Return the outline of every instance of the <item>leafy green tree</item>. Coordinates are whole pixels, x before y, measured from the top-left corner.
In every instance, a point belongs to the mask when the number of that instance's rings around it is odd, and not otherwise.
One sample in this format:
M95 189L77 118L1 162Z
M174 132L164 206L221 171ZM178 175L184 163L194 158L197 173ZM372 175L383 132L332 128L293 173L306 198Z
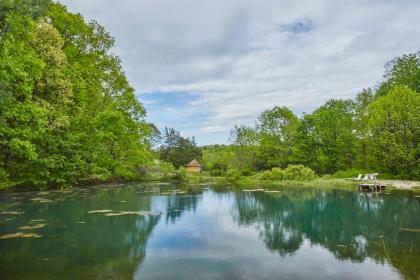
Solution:
M419 53L411 53L394 59L387 63L386 67L386 71L384 76L385 80L381 83L376 93L378 97L379 96L384 96L385 95L396 86L406 86L412 90L420 93L420 60Z
M299 122L298 118L286 107L277 107L277 106L272 109L265 111L259 116L257 126L259 146L258 149L258 155L265 163L266 168L277 166L282 167L286 167L289 163L293 162L293 150Z
M163 139L163 143L160 148L160 158L165 161L173 164L177 168L186 164L193 159L201 160L202 155L201 150L196 144L194 138L188 138L181 136L180 132L175 130L174 128L165 128Z
M298 130L301 138L298 142L301 150L300 157L304 157L309 166L320 173L333 173L341 169L351 168L355 160L355 152L356 138L353 132L354 128L353 120L354 116L353 102L349 100L329 100L326 104L317 109L310 115L306 115Z
M406 87L398 86L393 89L385 96L379 98L368 106L369 118L369 129L372 134L373 144L373 151L378 164L384 171L389 172L396 175L399 174L403 177L412 178L420 178L420 148L418 144L420 137L420 95Z
M232 146L235 156L235 160L231 161L231 165L228 167L234 169L241 170L254 169L258 169L257 155L258 135L256 129L243 125L241 126L236 126L232 129L230 137L230 141L234 144Z
M372 145L372 139L370 136L368 121L369 118L367 110L368 105L374 101L375 97L373 91L370 89L363 89L356 97L354 103L355 112L354 125L354 133L357 139L356 144L356 165L366 170L374 165L370 150Z
M296 153L295 157L297 162L301 163L312 168L318 173L322 172L320 164L320 146L319 139L315 132L315 123L313 115L309 114L305 114L299 123L295 145Z
M69 13L63 5L45 0L17 0L0 2L0 9L0 175L11 181L29 184L56 186L74 184L84 181L106 180L118 177L131 178L135 176L138 167L145 164L151 158L149 137L151 130L144 120L145 110L137 100L121 68L119 58L109 54L115 40L96 22L86 23L81 15Z

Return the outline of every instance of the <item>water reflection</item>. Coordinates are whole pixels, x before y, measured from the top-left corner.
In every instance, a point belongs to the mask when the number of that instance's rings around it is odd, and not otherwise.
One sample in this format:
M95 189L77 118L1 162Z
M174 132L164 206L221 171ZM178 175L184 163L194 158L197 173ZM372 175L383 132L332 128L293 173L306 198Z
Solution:
M407 278L416 280L420 275L420 234L413 232L401 231L401 228L420 228L420 200L411 198L409 193L395 193L391 195L342 191L298 190L289 190L279 194L253 193L242 192L236 195L236 211L235 218L239 225L255 225L263 241L268 249L277 251L281 256L292 255L299 249L305 239L310 240L311 244L319 245L331 251L337 259L361 262L368 258L373 259L381 263L389 262Z
M0 239L0 273L3 279L140 279L173 278L196 279L199 274L201 279L228 278L235 279L270 278L274 275L281 275L285 278L314 278L312 271L323 265L324 271L318 273L319 279L344 275L351 275L361 278L378 277L394 279L399 275L389 270L390 265L407 279L420 279L420 233L400 230L403 228L420 229L420 199L407 192L396 192L391 195L295 188L285 189L279 193L215 191L209 190L203 191L202 186L132 185L132 186L84 189L65 194L58 192L0 195L0 211L20 211L23 215L0 215L0 235L19 231L19 227L29 224L32 219L42 219L46 226L34 231L44 237L33 239ZM107 216L102 213L88 214L93 210L136 211L160 211L161 215L144 215ZM307 268L300 267L303 262Z

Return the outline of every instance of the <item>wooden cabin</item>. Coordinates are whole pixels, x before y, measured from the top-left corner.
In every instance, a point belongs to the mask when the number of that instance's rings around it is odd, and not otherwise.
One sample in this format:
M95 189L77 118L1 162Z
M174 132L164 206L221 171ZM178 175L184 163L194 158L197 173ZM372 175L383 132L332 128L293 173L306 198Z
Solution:
M187 172L196 173L200 173L202 170L202 165L196 160L194 159L187 164L185 166Z

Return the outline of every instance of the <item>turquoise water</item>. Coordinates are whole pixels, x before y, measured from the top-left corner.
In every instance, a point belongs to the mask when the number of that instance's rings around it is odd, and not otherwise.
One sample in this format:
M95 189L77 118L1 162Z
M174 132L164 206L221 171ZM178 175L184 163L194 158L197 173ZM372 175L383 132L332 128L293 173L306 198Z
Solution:
M183 187L175 193L175 186L161 184L157 185L134 185L87 188L65 193L58 192L18 193L4 192L0 194L0 274L2 279L401 279L420 279L420 210L420 196L410 192L399 192L374 194L340 190L328 190L289 188L276 193L232 191L224 187L193 186ZM34 234L30 237L12 237L15 233Z

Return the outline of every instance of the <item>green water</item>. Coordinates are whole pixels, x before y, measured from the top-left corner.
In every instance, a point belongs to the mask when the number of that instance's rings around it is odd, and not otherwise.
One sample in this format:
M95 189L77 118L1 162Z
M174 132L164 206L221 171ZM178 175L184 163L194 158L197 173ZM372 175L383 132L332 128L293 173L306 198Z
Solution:
M55 192L21 193L4 192L0 194L0 237L0 279L401 279L420 279L420 232L403 230L407 229L420 229L420 197L412 192L401 192L370 194L339 190L327 190L292 188L276 193L230 191L226 188L209 189L204 186L183 187L184 193L169 193L176 187L165 185L129 185L88 188L66 193ZM5 235L20 232L38 234L39 238L4 238ZM146 211L140 214L108 215L119 211ZM44 224L41 228L23 229L18 227ZM87 213L94 210L114 210L107 213ZM14 210L23 214L6 213Z

